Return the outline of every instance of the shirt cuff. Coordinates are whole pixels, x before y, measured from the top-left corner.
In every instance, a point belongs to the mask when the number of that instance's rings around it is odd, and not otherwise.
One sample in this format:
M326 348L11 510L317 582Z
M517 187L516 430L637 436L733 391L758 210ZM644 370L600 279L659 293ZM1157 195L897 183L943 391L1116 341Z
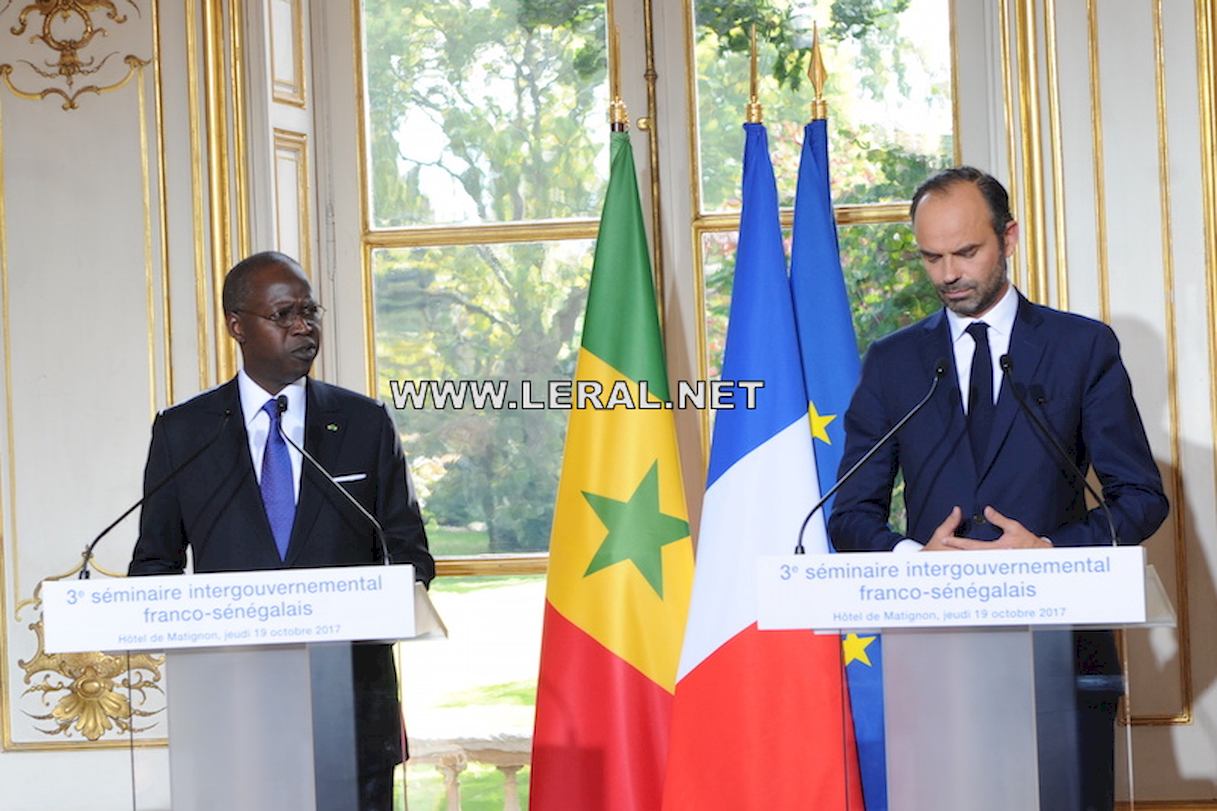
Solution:
M924 545L914 540L907 538L898 542L895 546L892 551L900 553L917 552L921 551L924 547Z

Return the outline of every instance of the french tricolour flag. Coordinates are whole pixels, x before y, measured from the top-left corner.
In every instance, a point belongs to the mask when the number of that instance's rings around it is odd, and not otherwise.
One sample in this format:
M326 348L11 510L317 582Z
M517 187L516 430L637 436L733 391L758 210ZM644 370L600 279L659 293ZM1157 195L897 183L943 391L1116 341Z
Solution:
M804 517L819 495L808 421L808 409L779 220L776 187L763 124L746 124L741 221L722 379L764 381L753 409L720 410L716 415L689 616L678 674L664 802L666 811L693 809L863 809L853 732L844 691L838 636L799 631L757 631L756 562L759 556L790 553ZM805 541L808 552L828 551L822 522L813 522Z

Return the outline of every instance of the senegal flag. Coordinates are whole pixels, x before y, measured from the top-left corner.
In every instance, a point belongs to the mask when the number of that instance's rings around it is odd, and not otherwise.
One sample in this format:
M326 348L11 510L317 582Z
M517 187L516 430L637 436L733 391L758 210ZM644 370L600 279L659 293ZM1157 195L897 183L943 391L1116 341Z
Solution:
M611 173L596 246L581 348L576 367L576 390L599 383L602 403L620 401L610 393L648 391L644 400L608 408L576 407L569 420L552 530L532 759L530 806L535 811L658 810L662 798L673 692L691 589L693 562L672 411L662 408L669 391L629 134L618 131L611 136Z

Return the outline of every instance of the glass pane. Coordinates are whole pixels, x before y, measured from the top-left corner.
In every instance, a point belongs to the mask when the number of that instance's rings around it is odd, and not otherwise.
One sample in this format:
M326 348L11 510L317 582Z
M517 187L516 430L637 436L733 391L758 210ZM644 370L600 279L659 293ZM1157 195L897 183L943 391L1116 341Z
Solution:
M466 762L468 767L459 773L462 808L527 808L528 773L545 589L544 575L531 576L438 578L431 587L431 598L451 633L448 640L403 643L403 696L411 757L405 772L410 809L445 809L444 764ZM520 800L517 807L505 802L514 782Z
M603 2L543 3L516 0L364 0L363 17L371 206L374 227L499 222L597 215L607 177L606 66Z
M564 410L522 409L524 380L532 387L527 402L543 401L547 382L573 377L592 258L591 240L380 250L372 254L377 369L381 396L390 404L410 460L435 555L536 552L547 550L567 416ZM428 380L448 383L442 391Z
M924 273L911 229L904 222L842 226L838 228L841 256L860 353L864 353L875 340L931 314L940 306L939 299ZM738 235L733 231L702 234L702 249L705 290L705 320L707 355L707 379L720 377L728 317ZM903 480L898 478L894 491L890 522L897 527L904 527ZM787 254L789 250L789 233L785 232Z
M699 151L703 211L738 209L743 139L742 125L749 84L748 27L756 21L761 79L760 88L782 205L792 205L802 136L813 94L805 74L813 20L820 24L821 48L829 76L825 94L829 107L829 144L835 203L867 203L909 199L917 184L937 169L953 164L953 123L949 0L875 0L844 2L829 0L757 0L745 3L701 2L695 4Z
M864 353L874 340L925 317L939 308L940 301L924 273L911 229L905 222L840 226L838 230L841 257L860 353ZM712 379L719 377L726 334L738 234L732 231L702 233L702 256L705 291L705 321L707 352L707 378ZM784 231L787 254L789 250L789 231Z

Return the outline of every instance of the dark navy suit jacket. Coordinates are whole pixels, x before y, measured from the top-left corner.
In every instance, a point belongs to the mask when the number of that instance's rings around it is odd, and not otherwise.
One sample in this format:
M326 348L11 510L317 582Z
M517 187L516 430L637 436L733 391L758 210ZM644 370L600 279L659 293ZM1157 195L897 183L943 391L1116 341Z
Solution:
M1014 368L1003 380L996 405L992 437L979 467L975 464L966 425L945 310L874 343L867 355L859 384L845 418L846 445L840 471L845 471L927 393L937 360L945 360L950 371L927 406L837 494L828 528L835 548L845 551L885 551L906 537L925 543L957 504L968 523L958 534L985 540L995 539L1001 531L976 519L990 505L1058 546L1110 544L1110 530L1101 509L1086 510L1083 488L1021 410L1010 386L1019 386L1029 406L1040 413L1080 469L1094 467L1111 510L1121 544L1136 544L1150 536L1167 516L1168 505L1113 331L1100 322L1030 303L1021 297L1008 351ZM898 469L904 471L907 533L894 532L887 523L893 481Z
M1100 322L1030 303L1021 296L1008 351L1013 364L999 391L991 440L979 466L973 460L945 310L876 342L867 354L860 381L845 418L846 443L840 471L846 471L927 393L938 361L945 360L950 371L924 409L837 494L828 527L832 542L839 551L886 551L907 537L925 543L957 504L962 508L966 523L956 533L981 540L996 540L1001 531L983 521L983 508L990 505L1058 546L1108 545L1111 533L1101 508L1086 510L1084 488L1022 411L1010 387L1020 386L1028 405L1042 416L1081 470L1093 465L1111 510L1120 544L1136 544L1149 537L1165 519L1169 508L1113 331ZM1114 638L1108 631L1075 633L1075 664L1079 674L1119 674ZM896 471L904 475L907 533L892 531L887 522Z
M251 459L236 379L163 412L155 419L145 475L145 492L220 431L214 445L204 452L171 483L144 503L139 534L129 569L131 576L182 573L190 545L195 573L372 564L381 562L381 552L370 524L308 462L303 463L297 509L286 558L280 559L266 515ZM382 524L392 563L413 563L418 581L429 582L435 571L420 513L410 487L403 453L393 422L381 404L357 393L310 379L306 383L305 448L333 475L367 474L343 485ZM362 765L401 761L402 749L396 677L389 645L368 644L353 646L353 674L357 690L356 719Z

